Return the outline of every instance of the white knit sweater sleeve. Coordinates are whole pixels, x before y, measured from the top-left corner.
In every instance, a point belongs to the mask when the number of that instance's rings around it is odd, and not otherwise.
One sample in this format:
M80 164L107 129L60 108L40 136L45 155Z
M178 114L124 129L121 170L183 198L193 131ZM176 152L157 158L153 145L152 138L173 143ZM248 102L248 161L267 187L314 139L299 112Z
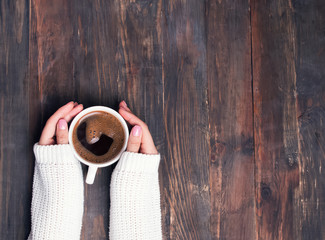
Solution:
M111 240L162 240L161 219L160 196L158 173L160 158L160 154L154 155L150 155L138 153L124 152L112 174L110 189L110 199L111 203L110 210L110 218L109 235Z
M35 163L32 198L31 215L31 232L28 239L33 240L67 239L72 240L80 239L82 223L84 196L84 189L81 165L74 157L69 144L49 145L46 146L35 143L33 149L35 156Z

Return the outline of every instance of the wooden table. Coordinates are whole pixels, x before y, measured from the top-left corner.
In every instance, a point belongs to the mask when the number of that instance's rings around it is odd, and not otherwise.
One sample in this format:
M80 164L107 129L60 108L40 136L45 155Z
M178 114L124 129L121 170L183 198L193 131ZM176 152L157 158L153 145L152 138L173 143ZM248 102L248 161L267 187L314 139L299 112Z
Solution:
M60 107L72 99L87 106L102 105L117 109L119 101L125 99L132 111L147 123L159 151L162 155L160 170L161 202L164 239L223 239L227 240L282 239L325 239L325 166L325 2L321 0L300 1L268 0L233 1L211 0L143 1L109 0L0 1L0 118L0 239L26 239L30 231L30 209L34 163L33 144L38 141L46 120ZM85 205L82 239L108 239L109 193L110 176L114 166L99 170L94 184L85 188Z

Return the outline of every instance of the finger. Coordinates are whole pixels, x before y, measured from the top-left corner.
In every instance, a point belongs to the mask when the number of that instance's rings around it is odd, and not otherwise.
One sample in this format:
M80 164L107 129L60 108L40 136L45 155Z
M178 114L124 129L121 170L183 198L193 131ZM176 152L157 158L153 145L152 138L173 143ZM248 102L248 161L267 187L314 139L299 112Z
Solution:
M74 107L74 105L73 101L70 102L60 108L48 119L47 123L49 123L49 125L56 126L56 125L60 118L64 118Z
M83 110L83 105L76 102L71 101L57 110L50 118L47 122L43 130L39 143L41 145L51 145L55 143L53 139L54 134L56 130L56 126L58 123L58 118L64 118L67 123L71 121L71 119L75 116L81 111ZM65 144L66 141L61 142Z
M127 151L132 152L138 153L140 149L141 143L142 130L140 126L138 125L137 125L132 128L131 133L129 137L127 147Z
M146 128L147 127L145 123L131 112L131 111L126 109L123 107L122 106L119 110L119 114L128 122L132 125L140 125L142 128Z
M55 133L56 129L57 121L58 123L59 119L64 117L72 110L74 105L73 101L70 101L70 102L58 109L47 121L41 135L39 142L40 145L49 145L53 144L54 140L52 139Z
M78 105L77 105L64 117L67 122L70 122L72 119L74 117L80 112L83 110L83 106L84 105L80 104Z
M127 105L125 101L124 100L120 102L119 106L125 106L126 108Z
M138 124L142 127L143 131L141 142L140 152L148 154L157 154L158 152L154 144L152 137L148 128L146 124L132 113L131 111L127 106L126 102L124 100L119 103L120 108L119 112L125 120L127 120L131 125L135 125Z
M55 144L55 140L53 138L47 139L45 139L41 137L38 143L40 145L54 145Z
M56 138L57 144L68 144L68 125L65 119L63 118L59 120L56 127Z
M141 126L142 130L142 135L140 152L147 154L154 154L158 153L154 144L152 137L146 124L131 112L123 108L120 108L119 110L119 114L128 122L132 125L137 125Z
M127 105L125 101L124 100L120 102L119 107L121 107L131 112Z

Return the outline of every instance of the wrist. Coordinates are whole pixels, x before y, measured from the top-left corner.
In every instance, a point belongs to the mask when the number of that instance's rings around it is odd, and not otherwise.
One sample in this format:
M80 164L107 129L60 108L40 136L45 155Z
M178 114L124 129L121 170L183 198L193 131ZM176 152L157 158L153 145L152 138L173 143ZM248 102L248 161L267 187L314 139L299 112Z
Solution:
M120 171L134 172L149 173L157 173L158 171L160 160L161 157L159 153L157 154L149 154L137 153L125 151L122 154L115 169L115 170Z
M39 145L39 141L33 145L33 150L35 157L36 162L42 164L74 164L78 163L78 161L74 156L70 145L68 144L45 145Z

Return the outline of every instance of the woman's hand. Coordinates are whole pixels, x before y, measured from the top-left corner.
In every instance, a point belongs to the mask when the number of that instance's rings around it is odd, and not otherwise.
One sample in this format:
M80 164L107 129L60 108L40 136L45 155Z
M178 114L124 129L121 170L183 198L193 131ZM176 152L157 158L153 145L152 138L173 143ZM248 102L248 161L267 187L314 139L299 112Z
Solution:
M119 105L119 114L128 122L132 125L134 125L131 131L128 141L128 143L126 151L138 153L149 154L158 154L158 152L155 146L147 125L132 113L125 102L126 101L122 101Z
M68 144L68 125L67 123L71 121L79 112L83 110L83 105L76 102L71 101L57 110L47 121L45 126L43 130L38 144L41 145L65 144ZM56 136L56 140L55 142L54 136Z

